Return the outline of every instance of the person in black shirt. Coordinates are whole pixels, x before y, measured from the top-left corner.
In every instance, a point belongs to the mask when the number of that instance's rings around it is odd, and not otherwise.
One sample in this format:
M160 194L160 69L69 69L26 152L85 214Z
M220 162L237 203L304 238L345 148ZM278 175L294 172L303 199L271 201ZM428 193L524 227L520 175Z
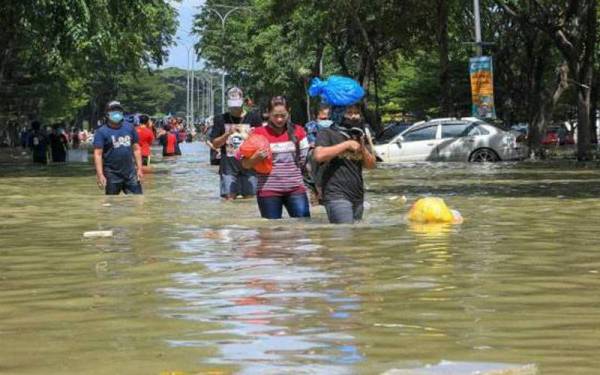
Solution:
M209 136L210 141L213 147L217 149L221 149L221 155L219 168L220 180L220 194L222 198L229 200L233 200L239 195L246 197L250 197L256 195L257 178L255 172L242 169L240 161L235 158L235 154L242 143L247 137L251 127L257 127L262 125L262 119L257 113L251 112L246 112L243 107L244 99L242 90L235 86L227 91L229 113L225 113L214 118L214 123Z
M68 147L68 139L61 127L61 124L54 124L52 132L49 136L52 159L53 163L62 163L66 162L67 151Z
M47 164L47 147L49 142L47 133L41 129L41 125L38 121L34 121L31 125L31 131L29 135L28 144L32 151L33 159L33 163L43 164Z
M365 133L366 128L359 104L354 104L346 107L332 107L333 113L332 119L335 123L329 128L323 129L318 133L314 153L314 159L323 168L321 184L324 205L330 222L335 224L350 223L361 220L363 215L364 187L362 172L363 167L370 169L375 168L376 164L375 157L368 147Z

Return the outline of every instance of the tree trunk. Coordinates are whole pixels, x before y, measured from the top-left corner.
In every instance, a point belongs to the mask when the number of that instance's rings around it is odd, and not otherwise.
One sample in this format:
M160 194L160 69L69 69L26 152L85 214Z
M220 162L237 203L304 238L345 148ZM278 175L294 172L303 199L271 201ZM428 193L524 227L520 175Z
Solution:
M594 68L592 83L593 81L593 85L591 89L591 99L590 118L590 122L591 144L598 144L597 130L598 132L596 121L597 123L597 117L599 89L600 89L599 85L600 83L598 79L598 72Z
M577 149L577 159L583 161L591 160L591 132L590 121L591 99L591 90L593 83L593 67L597 36L597 15L596 11L597 7L596 0L586 0L582 6L582 21L585 22L585 28L580 32L585 33L581 44L584 50L581 57L576 55L583 52L574 49L573 53L576 57L578 61L572 63L578 68L575 75L577 81L577 93L578 123L577 132L578 136Z
M315 59L313 67L313 76L321 76L323 72L320 71L321 63L324 53L324 44L321 44L317 47Z
M581 83L577 85L577 101L578 117L577 134L577 158L581 161L587 161L591 159L591 143L590 120L591 94L590 86L583 86L586 85ZM582 69L587 70L582 72L577 76L584 78L583 82L589 82L591 85L591 67ZM589 80L585 77L590 76Z
M441 91L440 94L440 114L442 118L450 115L452 110L450 92L449 52L448 43L449 45L448 26L449 8L447 0L437 0L437 36L439 60L439 82Z

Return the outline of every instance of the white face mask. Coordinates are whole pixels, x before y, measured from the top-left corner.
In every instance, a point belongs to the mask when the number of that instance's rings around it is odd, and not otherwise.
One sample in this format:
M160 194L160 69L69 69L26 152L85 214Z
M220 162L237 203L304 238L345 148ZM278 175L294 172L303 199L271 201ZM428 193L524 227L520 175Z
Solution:
M318 120L318 125L321 127L325 128L329 128L333 123L333 121L329 120Z

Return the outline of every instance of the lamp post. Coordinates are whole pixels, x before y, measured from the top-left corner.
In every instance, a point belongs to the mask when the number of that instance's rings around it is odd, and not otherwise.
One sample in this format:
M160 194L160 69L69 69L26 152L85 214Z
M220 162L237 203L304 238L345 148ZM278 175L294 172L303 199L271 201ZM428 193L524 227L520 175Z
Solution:
M186 97L186 122L189 127L194 120L194 80L195 58L192 56L193 46L189 46L187 49L187 74Z
M480 10L480 5L479 0L474 0L474 11L475 31L476 56L482 56L482 38L481 33Z
M249 7L240 6L236 7L226 7L229 11L222 13L215 9L210 7L205 8L214 13L219 17L221 21L222 31L222 39L223 45L225 40L225 30L226 22L229 16L236 11L246 9ZM225 57L223 53L221 64L222 73L221 82L221 106L223 113L225 110Z

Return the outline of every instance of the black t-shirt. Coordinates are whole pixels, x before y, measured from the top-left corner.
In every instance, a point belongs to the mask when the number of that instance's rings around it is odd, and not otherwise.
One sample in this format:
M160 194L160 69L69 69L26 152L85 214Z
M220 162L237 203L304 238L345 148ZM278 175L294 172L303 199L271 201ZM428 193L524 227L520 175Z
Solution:
M362 160L354 153L347 152L334 158L320 167L324 168L322 178L323 198L324 202L343 199L358 203L364 201L364 184L362 174ZM316 147L330 147L344 142L349 139L338 131L331 128L321 129L317 135L316 143Z
M93 144L95 149L103 149L103 166L106 177L115 183L134 178L136 173L136 168L133 151L133 145L138 144L139 140L138 133L131 124L122 123L119 127L114 128L108 125L103 126L95 131Z
M211 141L221 136L232 126L238 126L238 132L231 135L221 149L221 156L219 173L227 175L235 175L240 173L242 169L241 164L234 156L237 150L243 141L247 136L251 127L257 127L262 125L262 118L257 112L249 112L242 118L232 116L229 112L215 117L213 126L209 137Z

